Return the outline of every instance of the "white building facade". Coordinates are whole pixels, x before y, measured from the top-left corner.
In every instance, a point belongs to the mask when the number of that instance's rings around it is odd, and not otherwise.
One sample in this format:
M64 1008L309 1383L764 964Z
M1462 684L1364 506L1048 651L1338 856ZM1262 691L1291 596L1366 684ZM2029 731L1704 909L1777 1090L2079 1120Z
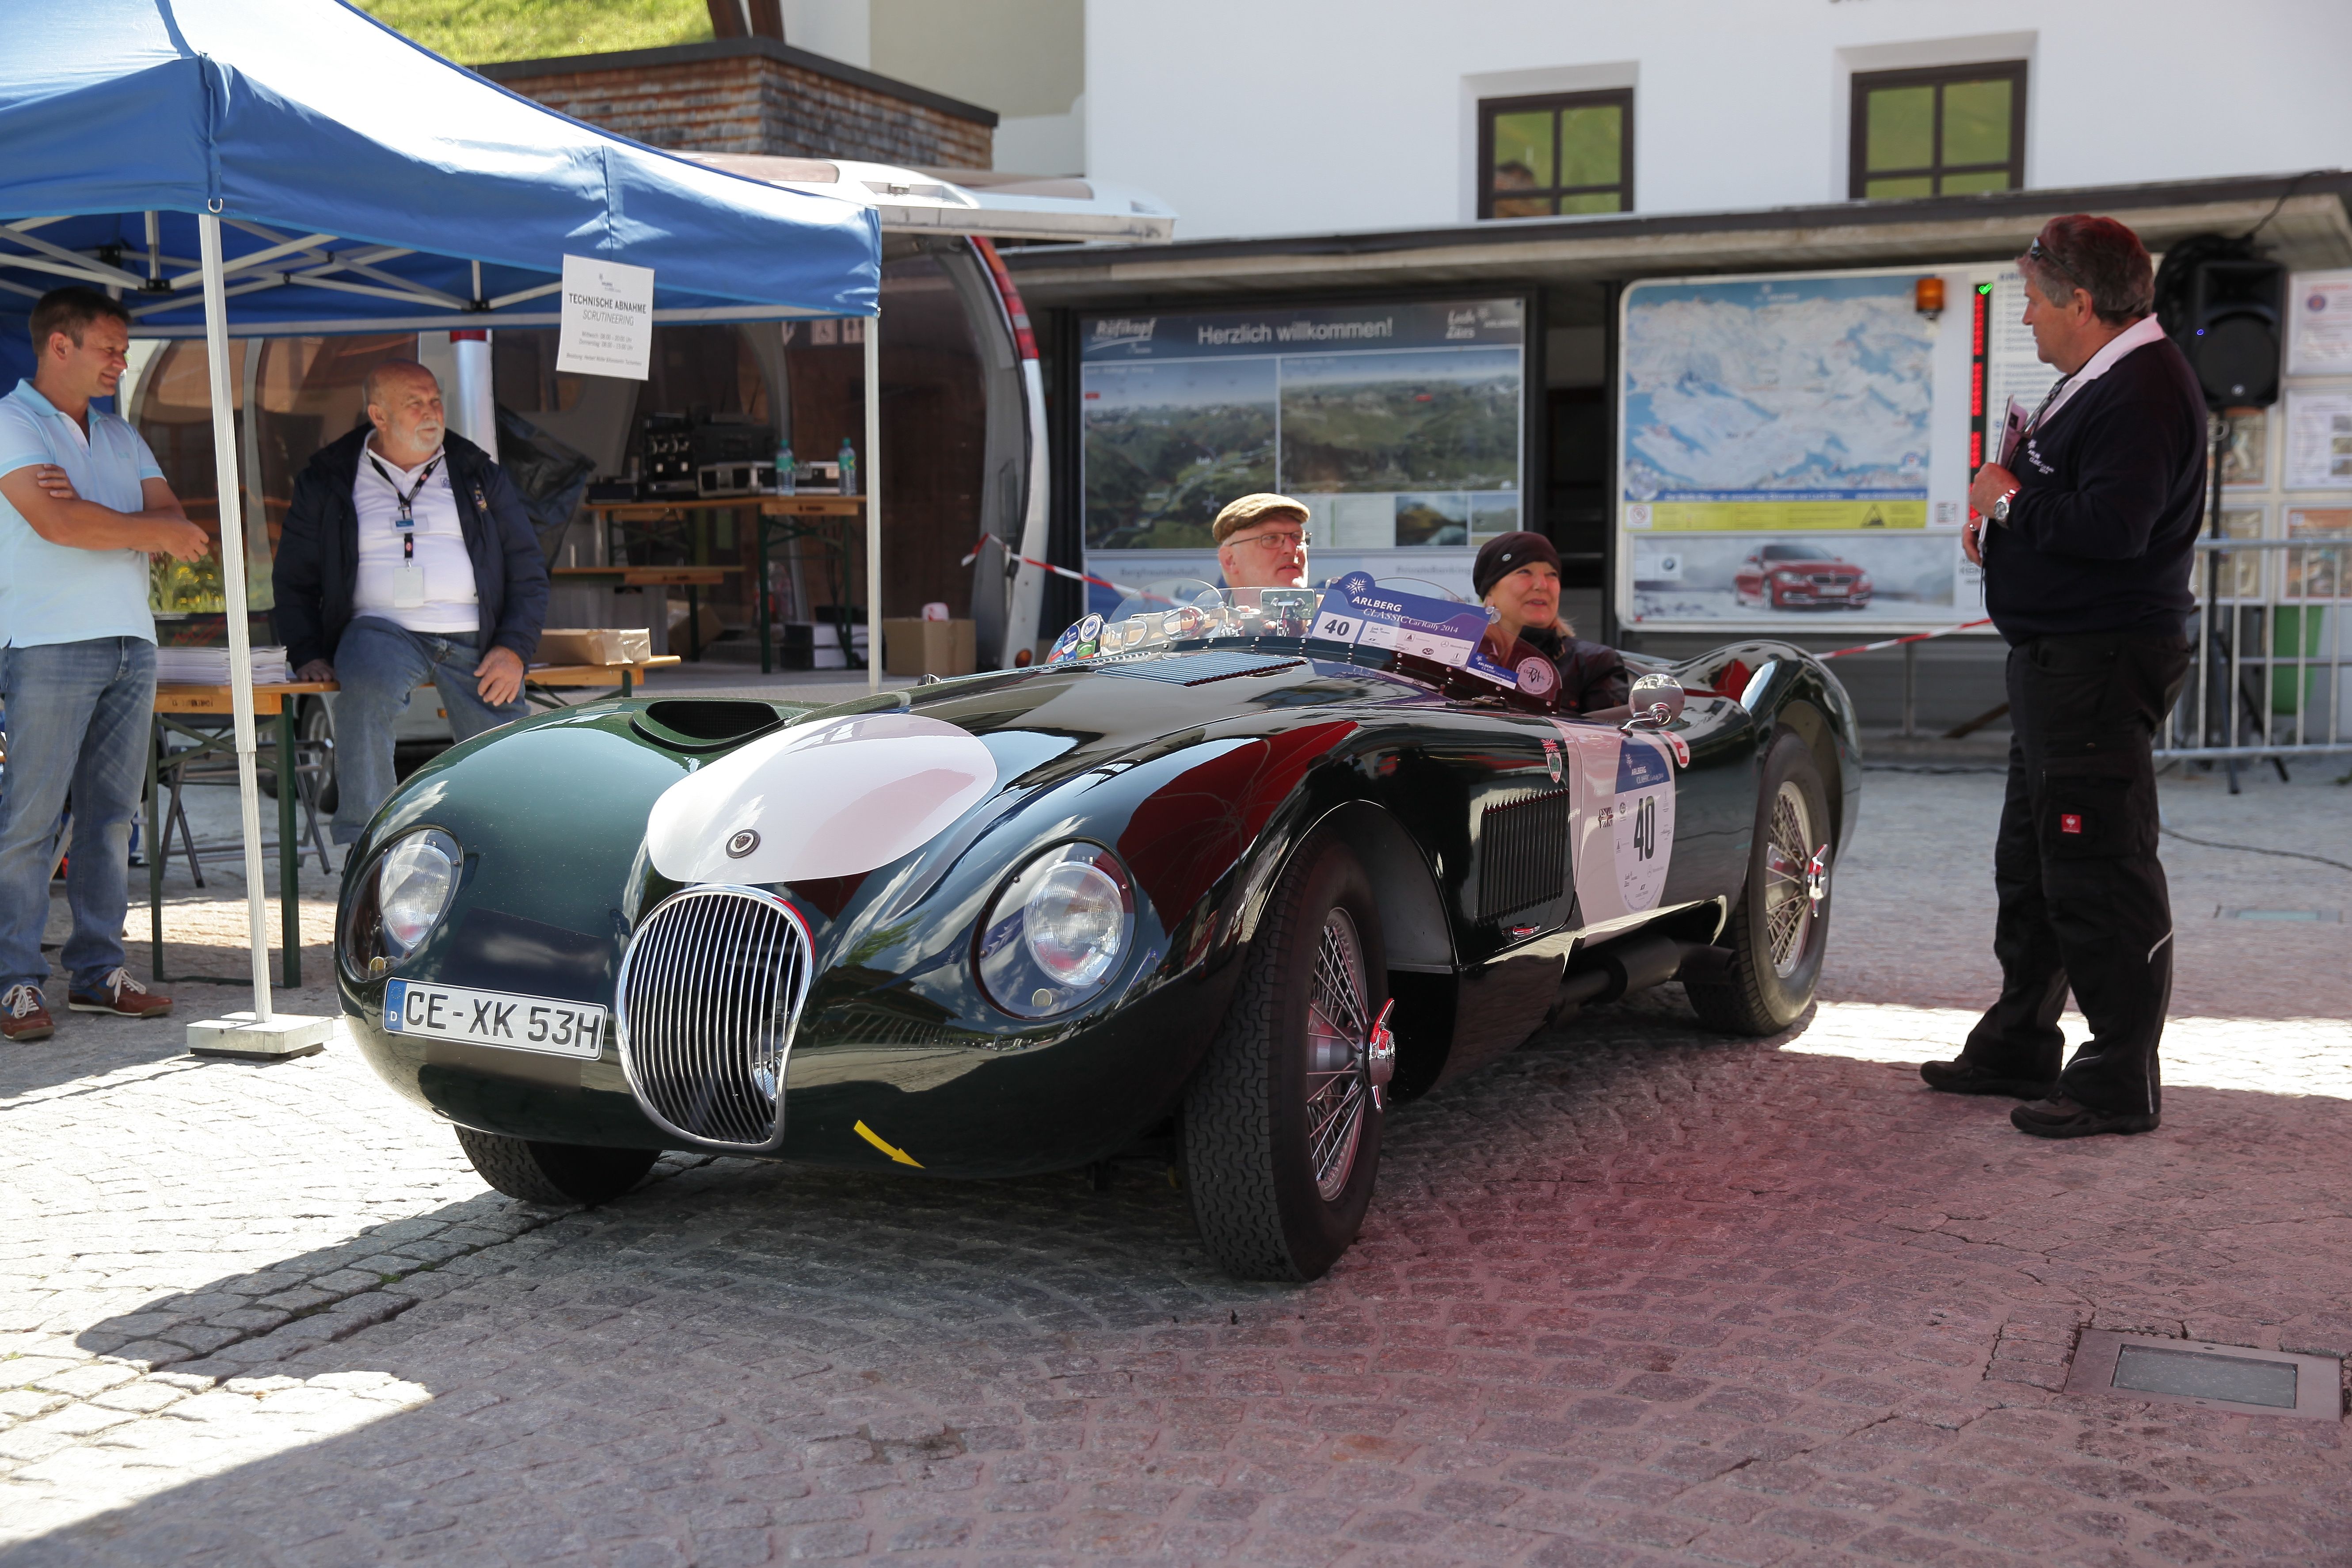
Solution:
M2342 0L2245 0L2222 9L2179 0L2049 4L2044 0L1645 0L1636 5L1539 0L1459 0L1442 8L1403 0L1283 5L1256 0L1090 0L1086 8L1085 173L1151 190L1181 213L1186 239L1439 226L1481 216L1483 102L1612 93L1630 96L1624 205L1603 210L1661 213L1806 205L1853 195L1855 77L2014 67L2022 129L2012 155L2024 186L2066 188L2352 165L2352 6Z

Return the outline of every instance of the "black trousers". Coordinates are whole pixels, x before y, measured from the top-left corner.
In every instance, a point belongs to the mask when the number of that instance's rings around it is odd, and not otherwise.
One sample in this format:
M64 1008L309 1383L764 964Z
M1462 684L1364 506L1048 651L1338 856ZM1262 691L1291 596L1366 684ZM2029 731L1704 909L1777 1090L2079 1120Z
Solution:
M2158 1050L2171 989L2173 930L2166 879L2158 858L2158 808L2150 752L2154 733L2177 698L2190 661L2186 637L2158 634L2095 634L2035 638L2010 649L2006 672L2012 731L2007 793L1994 856L1998 910L1994 946L2004 974L2000 997L1969 1033L1962 1058L2002 1076L2058 1081L2060 1094L2095 1110L2158 1113L2161 1108ZM2061 1071L2063 1041L2058 1024L2070 985L2093 1034Z

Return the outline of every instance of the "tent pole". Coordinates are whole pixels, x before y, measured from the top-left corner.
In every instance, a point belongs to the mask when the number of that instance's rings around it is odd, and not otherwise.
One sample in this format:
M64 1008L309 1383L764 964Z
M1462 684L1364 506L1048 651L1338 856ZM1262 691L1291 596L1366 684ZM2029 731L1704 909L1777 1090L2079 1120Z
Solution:
M220 532L219 549L230 650L230 679L243 837L256 1020L267 1024L272 1016L256 752L256 733L235 409L229 374L221 231L217 216L200 213L198 219ZM291 786L287 759L280 758L280 788Z
M864 355L865 379L865 443L860 479L866 510L867 662L869 692L879 693L883 666L881 566L882 559L881 508L879 316L878 312L866 321Z

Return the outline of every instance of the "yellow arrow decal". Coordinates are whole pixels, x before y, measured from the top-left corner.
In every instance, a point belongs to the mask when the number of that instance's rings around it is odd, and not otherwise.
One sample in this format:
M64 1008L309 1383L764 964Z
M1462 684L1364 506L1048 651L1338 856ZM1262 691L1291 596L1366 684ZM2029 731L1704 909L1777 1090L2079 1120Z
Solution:
M855 1131L875 1148L888 1156L892 1161L919 1169L923 1168L920 1163L900 1149L887 1142L866 1125L862 1120L855 1123Z

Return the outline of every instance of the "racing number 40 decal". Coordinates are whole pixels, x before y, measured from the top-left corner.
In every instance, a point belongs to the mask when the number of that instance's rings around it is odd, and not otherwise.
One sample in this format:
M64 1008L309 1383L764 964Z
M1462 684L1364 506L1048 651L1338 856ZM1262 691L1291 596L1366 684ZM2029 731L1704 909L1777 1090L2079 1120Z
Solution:
M1576 791L1580 821L1575 834L1574 873L1580 912L1588 925L1603 925L1652 910L1662 900L1672 858L1675 827L1675 760L1669 744L1681 737L1623 731L1586 722L1555 720L1566 766Z
M1613 800L1608 806L1619 890L1627 912L1640 912L1655 907L1663 892L1671 859L1675 829L1675 768L1664 745L1654 736L1632 732L1622 736Z

